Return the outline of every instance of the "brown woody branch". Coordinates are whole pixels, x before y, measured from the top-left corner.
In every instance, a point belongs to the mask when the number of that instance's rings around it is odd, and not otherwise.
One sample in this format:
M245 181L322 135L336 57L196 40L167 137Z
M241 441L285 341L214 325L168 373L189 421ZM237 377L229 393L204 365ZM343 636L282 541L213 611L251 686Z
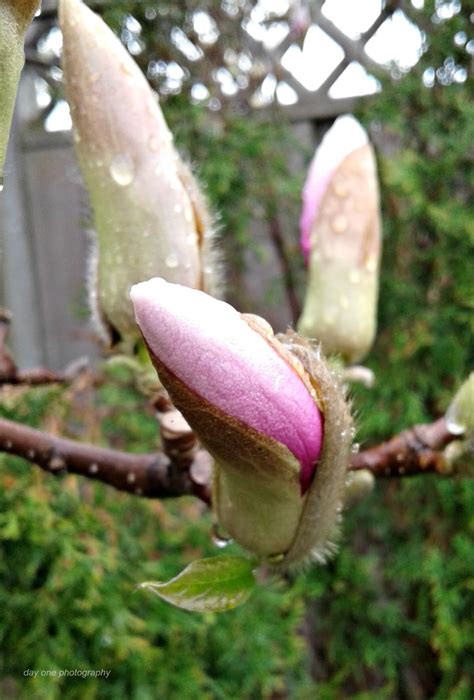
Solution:
M57 437L6 419L0 419L0 450L21 457L37 465L43 470L55 475L67 472L76 474L100 481L122 491L149 498L162 498L179 496L188 494L197 496L208 503L209 497L207 486L191 479L191 470L175 464L162 452L143 454L133 454ZM194 472L199 475L199 466L203 472L209 460L207 454L199 450L194 459L195 465Z
M161 452L142 454L132 454L57 437L6 419L0 419L0 450L24 458L50 474L73 473L102 482L122 491L149 498L164 498L185 495L193 495L208 503L210 502L210 469L212 461L208 453L202 449L187 451L190 443L189 429L176 418L176 431L173 437L173 414L171 410L162 426L166 435L163 441L168 454ZM368 469L375 477L400 477L431 473L446 475L449 470L441 452L442 448L456 438L448 431L444 417L431 424L414 426L386 442L351 456L350 470Z
M448 431L445 418L441 418L430 424L417 425L400 433L388 441L352 456L350 470L368 469L375 477L390 477L411 476L429 473L436 473L442 475L448 474L450 470L441 450L457 437Z

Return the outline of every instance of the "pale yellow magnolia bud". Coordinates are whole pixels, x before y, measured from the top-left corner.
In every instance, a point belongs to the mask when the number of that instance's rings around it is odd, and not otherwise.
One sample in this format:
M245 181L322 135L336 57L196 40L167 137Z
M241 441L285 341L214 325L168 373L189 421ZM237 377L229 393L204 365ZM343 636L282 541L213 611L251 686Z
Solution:
M27 29L39 5L39 0L0 0L0 183L3 184L3 168L16 95L20 74L24 64L24 40Z
M93 310L105 338L117 334L122 338L134 340L139 336L129 296L131 285L152 276L161 276L169 281L215 293L210 254L211 222L205 203L189 169L179 157L155 95L137 65L108 26L79 0L59 0L60 25L63 33L63 64L65 85L73 122L76 151L91 200L97 234L97 249L92 262L89 286Z
M302 335L319 340L325 352L339 354L348 362L355 362L363 357L371 347L375 335L381 238L378 183L375 158L365 132L352 116L339 117L326 135L315 155L304 191L304 206L301 221L303 249L309 261L309 278L304 307L297 329Z

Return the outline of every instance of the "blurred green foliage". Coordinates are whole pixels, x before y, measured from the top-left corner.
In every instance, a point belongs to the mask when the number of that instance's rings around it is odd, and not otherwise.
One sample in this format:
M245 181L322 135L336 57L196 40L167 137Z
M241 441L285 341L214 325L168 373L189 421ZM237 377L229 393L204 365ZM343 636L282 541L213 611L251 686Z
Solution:
M171 578L193 559L217 553L210 539L210 515L192 499L164 503L135 498L74 477L52 478L18 459L2 456L0 474L0 698L157 698L343 700L472 700L474 671L474 490L470 481L429 477L378 483L374 494L346 515L340 554L325 567L316 567L287 581L266 580L244 607L222 615L191 615L134 589L142 580ZM362 444L374 443L415 422L427 421L441 414L473 363L472 220L474 117L472 73L465 82L424 87L421 78L426 68L441 68L448 57L469 67L468 57L452 43L455 32L471 32L466 5L451 19L432 26L433 2L427 2L424 12L413 14L429 31L430 47L414 71L386 85L360 116L383 146L379 152L385 235L378 339L368 363L378 375L375 389L354 388ZM256 123L248 116L232 115L218 125L201 109L180 98L170 101L167 116L181 143L199 164L212 201L220 209L226 237L236 234L230 245L247 244L245 229L254 207L262 206L262 193L278 198L282 192L294 208L303 174L291 179L286 170L285 145L293 143L281 123ZM155 449L156 423L125 368L114 368L97 391L81 385L62 392L54 388L1 391L1 415L72 436L137 451ZM77 669L110 669L109 679L49 676L25 677L25 670L56 671ZM264 161L271 186L258 191Z

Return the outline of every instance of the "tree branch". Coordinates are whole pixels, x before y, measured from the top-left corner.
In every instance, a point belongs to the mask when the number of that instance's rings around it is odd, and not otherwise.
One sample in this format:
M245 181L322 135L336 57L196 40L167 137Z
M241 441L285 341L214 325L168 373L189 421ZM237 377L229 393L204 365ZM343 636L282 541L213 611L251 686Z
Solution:
M102 482L115 488L139 496L153 498L165 498L186 495L193 495L210 504L210 479L212 459L204 449L192 451L192 462L186 463L183 458L189 439L189 429L184 425L182 436L171 437L172 412L168 416L168 437L163 441L168 450L170 442L176 446L168 451L176 453L176 457L160 452L141 454L132 454L57 437L6 419L0 419L0 450L23 458L53 475L72 473ZM387 442L352 455L349 470L367 469L376 477L401 477L432 473L447 475L450 470L440 450L457 437L448 432L445 419L441 418L432 424L418 425L404 431ZM181 448L175 448L181 441Z
M57 437L6 419L0 419L0 447L3 451L23 458L37 465L43 470L56 475L66 471L100 481L122 491L149 498L163 498L179 496L188 494L197 496L206 502L210 500L207 486L191 479L191 470L174 465L164 453L132 454ZM196 467L203 467L209 459L206 452L200 451L195 456Z
M368 469L376 477L389 477L412 476L429 473L436 473L440 475L448 475L451 470L444 457L441 449L457 438L449 432L445 419L441 418L430 424L417 425L400 433L388 441L351 456L350 470Z

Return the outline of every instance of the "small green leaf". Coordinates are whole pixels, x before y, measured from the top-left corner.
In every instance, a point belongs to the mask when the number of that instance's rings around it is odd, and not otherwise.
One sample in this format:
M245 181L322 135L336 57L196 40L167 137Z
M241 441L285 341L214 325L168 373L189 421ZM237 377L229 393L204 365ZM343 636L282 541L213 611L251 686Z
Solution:
M182 609L199 612L219 612L229 610L238 606L247 600L255 586L255 581L252 571L252 561L236 556L217 556L196 561L187 566L179 575L167 582L146 582L141 584L139 588L149 590L168 602Z

